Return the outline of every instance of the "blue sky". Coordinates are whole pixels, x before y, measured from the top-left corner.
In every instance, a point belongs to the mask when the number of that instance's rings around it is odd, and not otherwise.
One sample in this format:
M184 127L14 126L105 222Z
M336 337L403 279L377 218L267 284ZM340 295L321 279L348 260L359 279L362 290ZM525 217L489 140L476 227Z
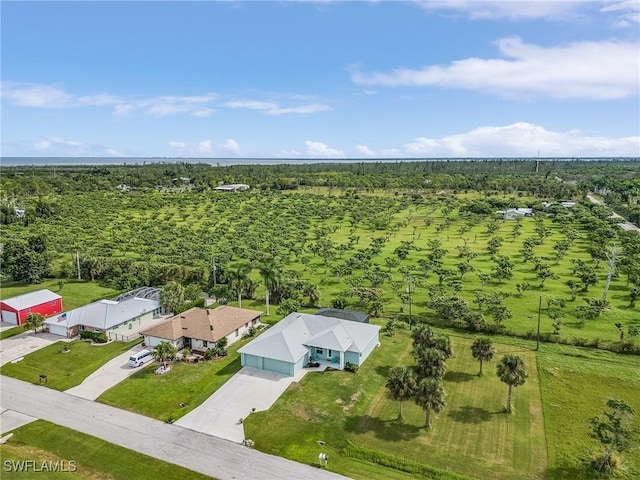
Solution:
M640 156L640 2L636 0L496 1L450 0L403 2L392 1L196 2L112 1L57 2L1 1L2 156L61 156L347 158L496 157L555 157Z

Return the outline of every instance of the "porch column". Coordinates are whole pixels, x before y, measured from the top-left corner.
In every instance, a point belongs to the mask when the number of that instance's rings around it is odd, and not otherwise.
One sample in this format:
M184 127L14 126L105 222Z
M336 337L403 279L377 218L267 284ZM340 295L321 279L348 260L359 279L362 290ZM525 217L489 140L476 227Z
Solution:
M339 353L339 362L340 370L343 370L344 368L344 353L345 352L341 351Z

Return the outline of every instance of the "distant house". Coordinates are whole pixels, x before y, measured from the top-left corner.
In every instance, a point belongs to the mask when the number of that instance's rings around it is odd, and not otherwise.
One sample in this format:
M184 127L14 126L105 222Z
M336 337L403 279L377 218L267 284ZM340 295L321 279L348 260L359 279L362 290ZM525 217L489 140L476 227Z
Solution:
M229 345L241 338L251 328L259 325L262 312L253 310L245 309L225 305L211 309L195 307L159 323L141 332L144 337L146 345L153 348L163 341L167 341L173 344L177 349L188 348L194 351L205 352L208 348L212 347L225 336Z
M564 202L561 202L561 205L566 208L571 208L575 206L577 204L574 202L566 201L562 201Z
M496 213L501 214L504 220L511 220L520 217L534 217L533 208L512 208L510 209L497 211Z
M224 184L214 188L215 191L228 192L240 192L248 190L250 186L246 184Z
M239 349L242 365L276 372L294 377L310 361L328 364L337 369L344 369L345 364L350 363L360 367L379 342L379 326L320 315L303 314L295 312L289 315L246 345Z
M115 187L116 189L121 191L125 191L125 192L130 190L132 188L126 184L120 184Z
M47 289L43 289L13 297L0 301L1 321L9 324L20 325L24 324L27 316L32 313L37 313L46 317L62 312L62 297Z
M366 313L354 311L335 308L328 307L326 308L322 308L315 312L315 315L319 315L362 323L369 323L370 316Z
M112 300L100 300L78 308L65 312L58 316L47 319L44 324L49 327L50 333L66 337L73 337L81 330L97 332L104 332L109 338L115 338L119 335L126 335L138 329L159 316L161 312L159 297L160 290L148 287L144 287L122 295Z
M19 208L15 207L14 210L16 217L20 218L24 218L26 214L26 210L23 208Z

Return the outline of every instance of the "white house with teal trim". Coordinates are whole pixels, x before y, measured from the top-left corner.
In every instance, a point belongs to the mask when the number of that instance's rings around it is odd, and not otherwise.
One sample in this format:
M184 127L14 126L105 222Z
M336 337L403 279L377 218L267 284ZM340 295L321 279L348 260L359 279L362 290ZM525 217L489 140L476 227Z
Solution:
M314 315L294 312L263 333L255 339L238 350L241 355L241 365L294 376L311 361L330 365L335 368L342 370L347 362L360 367L379 342L379 326L319 315Z

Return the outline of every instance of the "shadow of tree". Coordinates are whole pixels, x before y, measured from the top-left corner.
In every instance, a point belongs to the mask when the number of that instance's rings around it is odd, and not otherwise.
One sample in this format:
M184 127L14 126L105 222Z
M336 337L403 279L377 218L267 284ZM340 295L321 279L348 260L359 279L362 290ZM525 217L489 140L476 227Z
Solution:
M356 416L349 416L345 422L345 430L351 433L360 434L364 434L373 431L378 438L389 441L393 441L410 440L416 438L420 432L420 428L414 425L401 423L397 419L383 420L377 417L372 417L368 415Z
M457 372L449 371L444 375L444 380L458 383L470 381L479 377L476 375L465 372Z
M381 376L385 378L389 376L390 370L394 367L387 365L379 365L375 367L375 369L376 373Z
M603 478L599 475L598 475L596 471L583 463L578 465L561 465L557 467L546 469L544 479L562 480L589 479Z
M456 410L450 411L448 415L453 421L468 424L477 424L491 420L492 413L482 408L469 406L463 406ZM492 412L495 413L502 413L500 412Z

